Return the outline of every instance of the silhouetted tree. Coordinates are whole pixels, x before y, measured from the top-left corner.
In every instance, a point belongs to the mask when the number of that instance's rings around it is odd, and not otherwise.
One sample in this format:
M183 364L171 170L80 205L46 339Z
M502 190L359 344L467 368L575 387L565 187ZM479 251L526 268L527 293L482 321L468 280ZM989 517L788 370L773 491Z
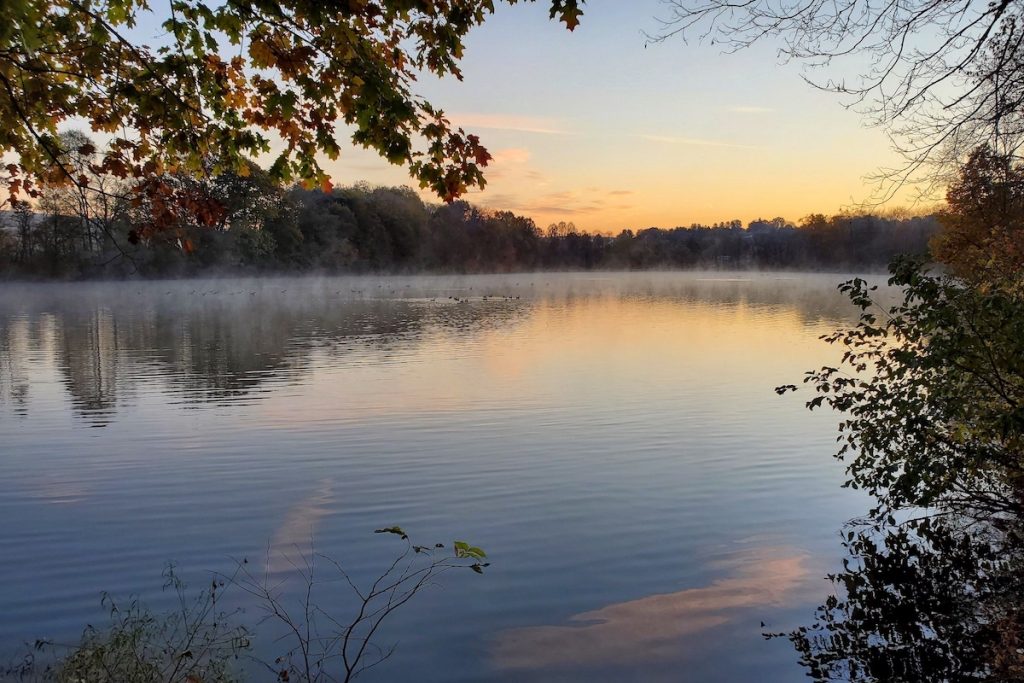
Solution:
M950 266L956 274L973 282L1005 285L1019 279L1024 269L1024 169L1007 156L994 153L989 147L981 147L972 154L947 193L948 208L940 214L941 231L932 240L931 247L936 257Z

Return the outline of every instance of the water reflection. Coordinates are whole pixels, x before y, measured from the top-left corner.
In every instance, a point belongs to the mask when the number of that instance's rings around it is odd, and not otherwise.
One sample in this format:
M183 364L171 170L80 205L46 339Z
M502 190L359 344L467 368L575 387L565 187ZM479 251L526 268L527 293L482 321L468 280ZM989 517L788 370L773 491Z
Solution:
M57 331L57 350L58 364L68 393L73 397L73 403L80 414L88 417L95 426L103 426L107 420L113 416L117 404L119 377L119 366L122 362L122 355L118 352L124 339L118 333L118 326L114 316L108 309L101 308L83 312L79 319L63 317Z
M579 299L673 302L676 306L788 306L808 324L848 314L848 308L831 290L837 276L822 276L822 287L809 287L793 276L703 277L697 275L647 274L630 277L541 275L503 277L354 279L184 282L125 285L81 285L74 288L10 286L0 298L0 405L8 405L13 413L25 416L30 406L30 365L41 363L56 370L75 414L99 428L114 420L119 404L131 403L139 388L160 380L171 401L193 406L258 399L282 380L297 382L316 352L332 357L373 352L384 358L421 343L425 333L469 335L495 329Z
M409 301L353 301L281 300L237 305L226 302L200 307L127 306L109 310L97 301L95 310L59 310L52 338L41 324L26 324L25 317L0 319L0 334L4 347L3 363L0 367L0 392L19 414L27 413L29 402L28 364L36 360L56 367L75 413L95 426L105 426L114 415L119 402L130 401L139 386L161 381L173 402L189 404L216 404L257 397L280 376L297 381L308 365L311 354L320 349L332 356L372 351L385 352L416 343L426 325L472 332L474 328L498 323L522 314L526 308L492 304L471 306L449 311Z
M48 472L41 476L27 493L31 497L45 502L49 504L62 505L70 505L82 502L91 494L91 488L84 482L75 480L57 472Z
M0 337L0 405L7 405L15 415L26 416L28 407L29 383L28 359L30 338L27 319L23 317L0 317L2 333Z
M41 635L70 639L97 616L98 592L138 593L160 606L159 569L170 559L198 586L211 570L229 571L240 557L294 585L293 563L315 549L339 560L355 578L372 581L394 556L373 529L398 524L426 542L464 538L485 547L494 563L486 576L451 580L403 613L385 640L402 642L376 680L458 681L577 680L678 680L681 664L692 681L790 681L800 673L787 642L763 642L759 622L792 623L813 608L838 526L864 506L838 490L842 470L825 456L834 440L834 420L772 390L835 357L818 339L850 311L834 287L840 277L755 275L724 279L694 274L538 275L499 277L225 281L3 288L0 297L0 545L17 549L18 561L0 564L0 648ZM580 662L587 645L600 652L598 669ZM744 554L752 539L775 550Z
M289 509L271 538L267 551L266 572L268 578L275 578L280 575L293 572L313 561L314 541L322 522L332 511L332 505L335 501L334 482L326 478L305 498Z
M567 625L530 627L511 630L500 635L493 653L494 662L500 669L552 670L631 665L658 660L676 660L686 655L688 639L739 618L748 618L751 611L785 604L813 583L805 554L789 554L783 549L766 548L739 559L731 570L735 575L715 580L708 586L683 590L675 593L650 596L571 616Z
M817 681L1020 681L1024 675L1024 622L1021 611L1024 580L1020 523L1003 520L993 524L942 516L893 527L850 528L844 544L848 554L844 569L831 577L837 591L817 612L815 621L786 635L795 646L809 677Z

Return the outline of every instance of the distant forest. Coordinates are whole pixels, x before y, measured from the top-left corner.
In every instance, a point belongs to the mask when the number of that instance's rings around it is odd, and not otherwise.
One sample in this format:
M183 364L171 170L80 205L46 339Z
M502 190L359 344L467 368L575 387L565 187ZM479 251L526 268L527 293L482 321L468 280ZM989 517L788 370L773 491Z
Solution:
M440 205L427 204L408 187L375 187L364 184L325 191L275 187L254 167L252 177L221 176L200 189L224 209L217 214L198 217L161 207L164 224L158 229L145 229L155 210L108 195L84 196L68 189L44 195L33 210L26 205L0 213L0 278L175 277L216 273L505 272L531 270L720 268L725 269L881 269L897 253L924 254L939 225L934 216L812 215L794 224L782 218L681 227L626 229L614 236L588 233L565 221L540 229L532 219L506 211L485 210L463 201Z

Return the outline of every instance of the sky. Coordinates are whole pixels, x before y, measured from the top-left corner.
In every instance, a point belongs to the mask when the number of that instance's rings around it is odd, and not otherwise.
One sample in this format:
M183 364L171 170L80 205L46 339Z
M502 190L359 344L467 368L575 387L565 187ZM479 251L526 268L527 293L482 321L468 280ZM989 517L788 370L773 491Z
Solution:
M800 65L780 63L776 44L767 43L727 55L722 46L677 39L649 46L643 32L656 32L666 8L657 0L587 0L582 24L572 33L547 17L547 2L503 6L468 38L463 64L464 80L428 78L420 81L417 92L444 110L452 121L479 135L495 158L487 170L487 186L466 199L485 208L509 210L532 217L541 227L567 220L586 230L614 233L626 228L662 227L781 216L795 221L811 213L833 213L870 199L874 185L866 178L884 166L898 163L882 130L867 127L862 116L844 107L839 96L814 89L802 79ZM369 151L344 146L341 160L323 164L337 185L364 180L374 184L414 184L403 168L390 165Z

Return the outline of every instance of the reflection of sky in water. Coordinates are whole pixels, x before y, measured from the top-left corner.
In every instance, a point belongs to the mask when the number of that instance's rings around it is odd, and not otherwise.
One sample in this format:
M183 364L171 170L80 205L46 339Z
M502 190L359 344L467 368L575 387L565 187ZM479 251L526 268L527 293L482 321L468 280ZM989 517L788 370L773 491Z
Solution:
M278 576L289 572L314 560L315 540L320 523L330 514L330 505L333 501L333 482L324 479L308 498L301 500L288 511L270 539L267 550L266 573L270 576Z
M0 639L67 636L97 617L98 591L139 592L160 605L159 570L170 559L201 582L204 570L226 570L235 557L265 558L273 575L318 550L341 560L356 579L370 579L396 548L371 530L399 523L423 543L462 537L485 547L495 563L486 576L451 576L397 617L384 636L402 642L393 660L376 672L377 680L579 679L791 680L800 674L785 643L761 641L760 621L779 627L803 617L823 593L819 578L839 555L833 532L860 504L855 495L837 489L842 467L832 462L834 417L802 410L801 396L775 397L773 386L800 380L807 368L836 359L817 338L849 314L833 290L838 277L604 275L225 281L13 288L0 295L0 540L15 560L0 564Z
M804 555L786 555L783 549L763 549L743 556L732 569L738 575L715 579L710 585L613 604L570 617L568 625L529 627L509 630L498 635L493 659L499 668L559 671L568 667L587 669L611 666L636 666L655 660L674 660L687 655L686 641L690 637L742 618L753 610L782 606L808 587L809 572Z

